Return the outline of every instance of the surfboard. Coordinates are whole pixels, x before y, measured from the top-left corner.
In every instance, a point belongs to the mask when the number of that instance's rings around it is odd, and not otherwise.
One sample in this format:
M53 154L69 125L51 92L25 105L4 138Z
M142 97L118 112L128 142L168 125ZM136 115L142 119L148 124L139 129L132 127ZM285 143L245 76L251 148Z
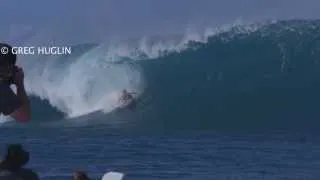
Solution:
M102 178L102 180L123 180L124 176L124 174L119 172L107 172L109 173L105 173Z

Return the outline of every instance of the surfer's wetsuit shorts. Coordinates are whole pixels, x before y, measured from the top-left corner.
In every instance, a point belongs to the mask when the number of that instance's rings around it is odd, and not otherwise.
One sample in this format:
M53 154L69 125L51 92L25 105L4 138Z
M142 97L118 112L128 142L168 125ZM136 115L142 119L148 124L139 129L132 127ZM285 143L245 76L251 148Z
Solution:
M19 99L10 87L11 86L0 84L0 113L7 116L14 112L14 111L20 107Z

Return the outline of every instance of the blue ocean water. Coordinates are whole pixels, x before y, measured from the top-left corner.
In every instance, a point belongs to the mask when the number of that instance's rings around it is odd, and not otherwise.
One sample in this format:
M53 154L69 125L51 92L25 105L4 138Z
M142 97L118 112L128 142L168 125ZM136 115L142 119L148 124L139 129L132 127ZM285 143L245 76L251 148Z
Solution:
M99 179L106 171L119 171L125 173L127 179L312 179L318 179L320 165L318 128L320 91L319 60L320 20L292 20L267 23L236 26L228 29L207 35L202 39L187 39L176 36L161 38L157 37L148 41L134 41L120 43L116 45L87 44L75 45L71 56L39 58L22 57L19 63L25 68L27 90L32 97L33 117L32 122L23 125L10 122L2 123L2 144L18 142L26 146L32 156L29 166L35 169L43 179L69 179L74 170L79 169L87 171L89 176ZM137 109L133 111L119 108L117 101L118 93L124 88L133 89L139 93Z

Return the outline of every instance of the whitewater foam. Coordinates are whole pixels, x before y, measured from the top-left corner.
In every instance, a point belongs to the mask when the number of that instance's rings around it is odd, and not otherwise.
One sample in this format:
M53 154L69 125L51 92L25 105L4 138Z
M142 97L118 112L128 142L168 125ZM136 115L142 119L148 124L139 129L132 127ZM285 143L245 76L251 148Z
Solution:
M70 117L78 116L99 110L103 110L108 112L117 107L117 102L115 97L115 93L119 92L124 88L134 89L140 92L142 88L140 88L142 76L139 70L129 64L109 64L105 61L101 61L104 59L103 52L98 52L94 50L85 53L81 56L67 65L62 67L56 68L57 65L54 58L44 59L40 64L35 64L26 71L30 73L26 77L26 88L28 92L41 98L42 99L47 99L51 105L66 113ZM65 61L69 60L67 57Z
M241 33L245 31L252 32L256 30L259 24L243 25L241 21L236 21L236 23L230 25L212 29L208 28L204 32L198 33L189 28L183 37L153 40L152 38L144 37L134 43L126 42L121 42L107 45L101 44L90 49L79 55L73 55L70 57L44 57L40 56L32 57L21 57L18 61L26 70L26 88L29 93L38 97L48 100L50 104L66 114L70 117L78 116L101 110L107 113L118 107L117 94L124 88L132 89L140 94L142 93L145 87L143 74L137 65L134 61L149 59L154 59L172 52L180 52L189 48L188 43L193 42L206 43L209 37L228 31L235 28ZM41 32L32 38L29 38L25 43L36 43L38 39L42 40L45 35ZM50 33L47 37L54 37Z

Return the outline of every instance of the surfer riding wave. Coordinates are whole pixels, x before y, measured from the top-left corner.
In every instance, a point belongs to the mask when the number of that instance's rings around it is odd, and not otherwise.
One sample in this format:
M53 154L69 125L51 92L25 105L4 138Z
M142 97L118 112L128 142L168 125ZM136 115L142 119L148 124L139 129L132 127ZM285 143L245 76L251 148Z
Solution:
M120 96L119 100L119 104L120 102L124 108L125 107L131 109L135 108L136 104L136 100L134 96L134 95L138 93L134 92L129 92L127 89L123 89Z

